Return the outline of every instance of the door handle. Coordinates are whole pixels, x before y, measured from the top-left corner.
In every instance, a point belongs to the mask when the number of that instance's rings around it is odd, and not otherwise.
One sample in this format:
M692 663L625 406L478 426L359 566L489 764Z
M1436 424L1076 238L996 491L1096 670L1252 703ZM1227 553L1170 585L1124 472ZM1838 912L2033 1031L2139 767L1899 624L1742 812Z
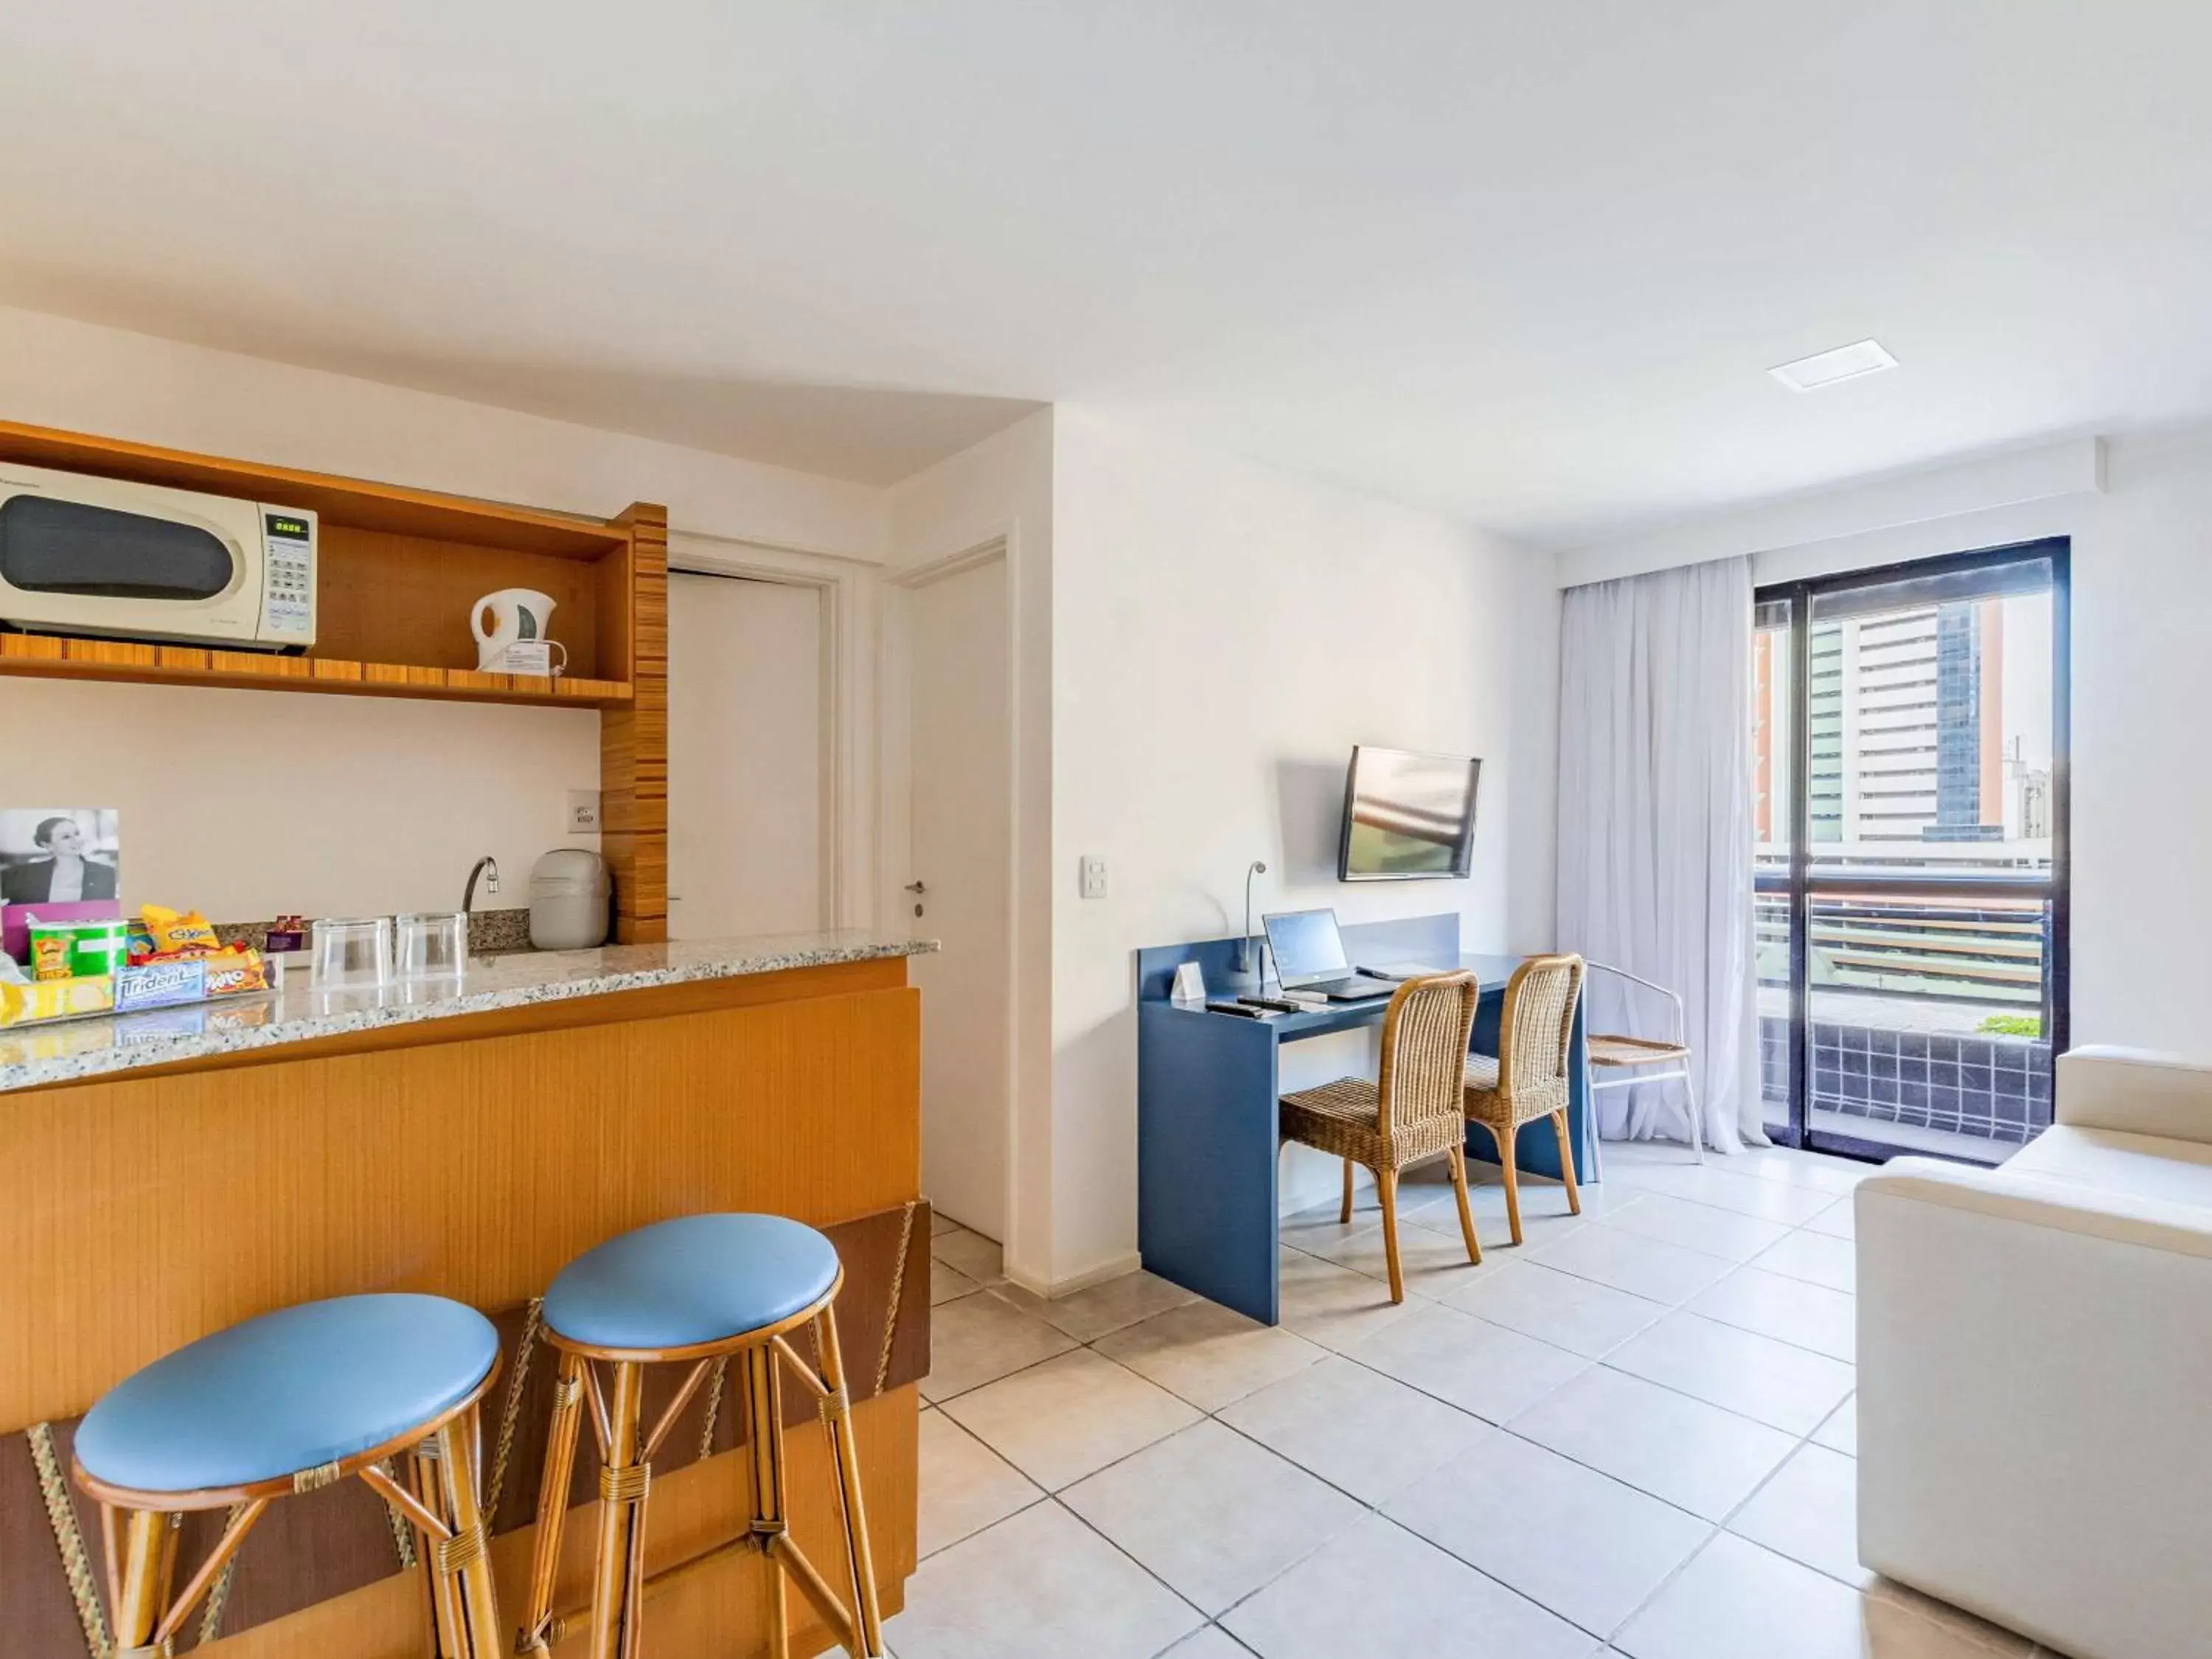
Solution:
M926 890L926 885L924 882L918 880L906 884L905 890L918 895L923 894Z

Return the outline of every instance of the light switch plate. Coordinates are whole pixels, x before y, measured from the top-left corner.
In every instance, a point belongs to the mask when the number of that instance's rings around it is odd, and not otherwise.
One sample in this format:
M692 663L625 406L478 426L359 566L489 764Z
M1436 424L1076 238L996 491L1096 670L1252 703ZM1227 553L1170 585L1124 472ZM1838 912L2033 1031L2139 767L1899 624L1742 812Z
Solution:
M1102 899L1107 896L1108 884L1106 860L1103 855L1084 855L1080 861L1080 896L1085 899Z
M600 793L596 791L571 790L568 792L568 832L571 834L598 834L601 829Z

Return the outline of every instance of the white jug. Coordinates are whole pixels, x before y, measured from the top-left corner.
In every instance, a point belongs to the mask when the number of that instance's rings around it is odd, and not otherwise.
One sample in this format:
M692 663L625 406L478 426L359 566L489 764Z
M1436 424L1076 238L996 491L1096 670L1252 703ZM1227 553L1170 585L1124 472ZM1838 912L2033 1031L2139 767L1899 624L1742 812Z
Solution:
M472 633L480 647L479 671L490 672L503 671L507 647L519 642L545 640L555 602L548 594L517 586L487 594L476 602L470 617ZM492 623L488 629L484 620L489 614Z

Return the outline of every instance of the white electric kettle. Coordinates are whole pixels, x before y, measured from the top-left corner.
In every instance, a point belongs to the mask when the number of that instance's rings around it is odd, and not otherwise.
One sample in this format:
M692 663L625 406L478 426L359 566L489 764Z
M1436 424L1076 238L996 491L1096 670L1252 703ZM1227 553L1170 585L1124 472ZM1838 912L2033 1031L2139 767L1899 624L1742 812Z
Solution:
M479 671L486 672L520 671L550 674L566 668L566 648L548 638L547 630L556 602L544 592L517 587L490 592L477 601L471 612L471 628L479 647ZM550 652L559 651L560 661L556 666L550 659ZM543 656L544 665L523 659ZM527 648L510 655L510 647L520 645Z

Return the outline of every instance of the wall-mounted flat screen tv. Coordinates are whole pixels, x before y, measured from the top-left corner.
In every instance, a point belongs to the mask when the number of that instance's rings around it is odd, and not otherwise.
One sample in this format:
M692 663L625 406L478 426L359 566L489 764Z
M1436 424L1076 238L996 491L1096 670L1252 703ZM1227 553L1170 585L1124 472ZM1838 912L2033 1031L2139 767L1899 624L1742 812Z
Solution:
M1470 872L1480 760L1473 757L1423 753L1362 745L1354 748L1348 772L1340 849L1339 876L1344 881L1464 878Z

